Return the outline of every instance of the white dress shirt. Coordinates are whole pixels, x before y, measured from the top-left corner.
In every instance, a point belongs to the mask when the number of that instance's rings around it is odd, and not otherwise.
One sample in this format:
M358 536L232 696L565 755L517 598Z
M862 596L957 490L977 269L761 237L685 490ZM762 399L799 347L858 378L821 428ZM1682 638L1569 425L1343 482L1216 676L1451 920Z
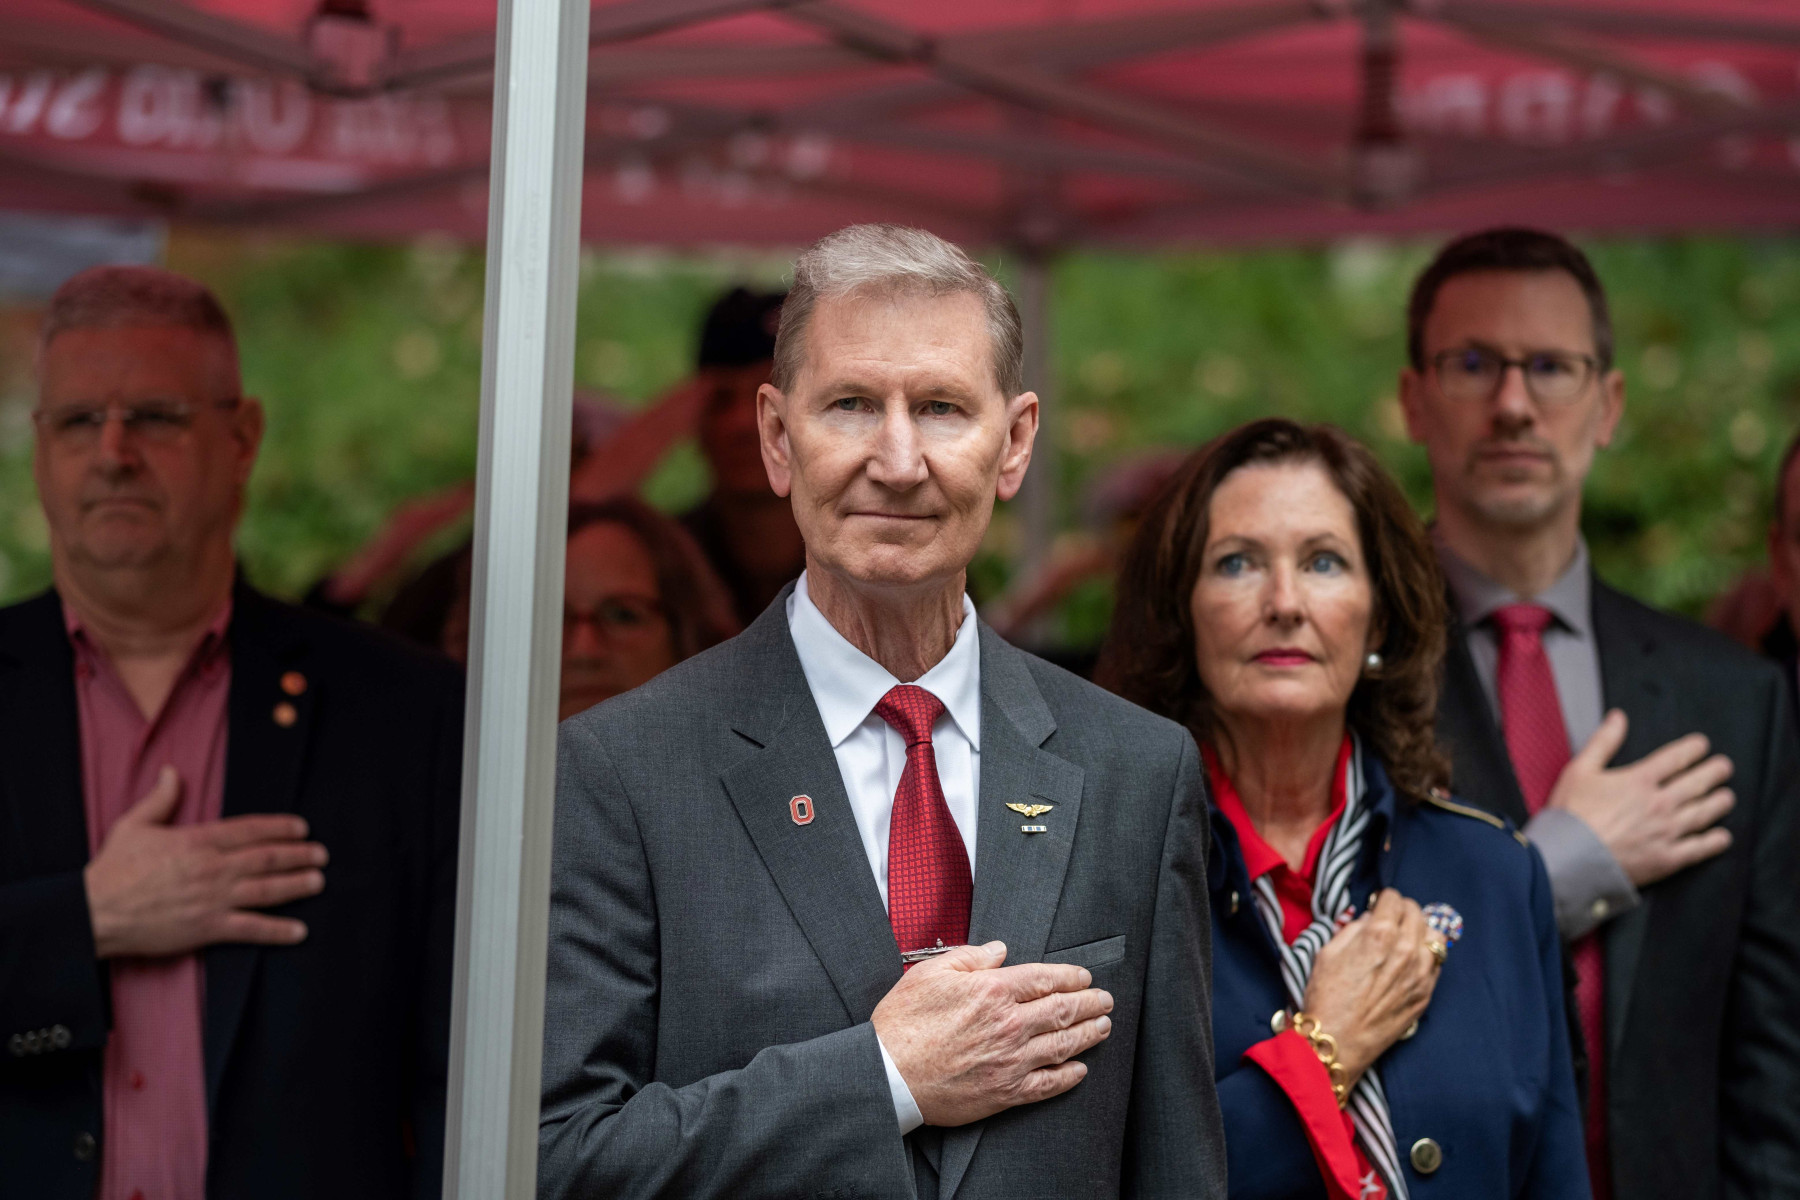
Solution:
M887 862L892 803L907 761L904 738L873 710L888 691L902 682L848 641L813 604L803 572L787 602L786 615L801 666L835 756L865 853L885 905L887 897ZM974 607L965 594L961 626L947 655L913 683L938 697L947 710L933 728L932 743L945 800L969 855L972 875L975 862L981 703L979 647ZM918 1106L884 1045L881 1051L902 1135L924 1124Z

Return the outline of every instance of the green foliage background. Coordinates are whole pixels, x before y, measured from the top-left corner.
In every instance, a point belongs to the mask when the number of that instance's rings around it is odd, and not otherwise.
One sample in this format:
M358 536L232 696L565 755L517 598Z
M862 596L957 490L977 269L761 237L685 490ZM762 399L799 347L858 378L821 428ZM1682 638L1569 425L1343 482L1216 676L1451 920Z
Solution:
M296 595L369 536L398 501L469 477L474 470L482 292L480 251L434 240L399 247L175 236L168 262L216 286L238 322L247 388L266 402L270 427L239 542L250 577L280 593ZM1085 487L1105 465L1147 448L1194 445L1242 420L1271 413L1336 422L1372 443L1428 513L1429 482L1422 454L1406 442L1393 394L1403 350L1403 299L1429 245L1351 242L1327 248L1201 254L1070 254L1055 268L1055 435L1063 450L1060 493L1066 524L1078 520ZM1800 419L1800 241L1690 240L1589 243L1612 297L1630 401L1621 439L1599 462L1588 489L1587 532L1600 570L1627 589L1663 605L1693 613L1760 554L1774 460ZM699 317L718 290L738 280L773 286L785 266L780 258L591 254L582 261L576 383L640 403L681 377L690 364ZM48 579L46 540L30 477L30 314L12 313L0 349L0 598L18 598ZM648 489L653 502L677 509L705 491L705 469L690 446L673 454ZM1096 636L1106 616L1102 589L1077 596L1063 615L1063 636L1080 643ZM1004 579L1015 531L1003 513L980 575L991 587Z

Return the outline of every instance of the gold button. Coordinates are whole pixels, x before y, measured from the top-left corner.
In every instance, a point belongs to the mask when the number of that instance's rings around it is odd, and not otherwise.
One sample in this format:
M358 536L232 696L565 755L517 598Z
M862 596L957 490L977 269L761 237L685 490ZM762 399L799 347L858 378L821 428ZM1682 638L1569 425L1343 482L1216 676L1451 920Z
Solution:
M1419 1030L1419 1021L1415 1019L1400 1036L1400 1040L1408 1040L1415 1036Z
M298 697L306 691L308 682L303 673L296 671L288 671L283 674L280 680L281 689L289 696Z
M1591 907L1592 916L1597 920L1604 920L1610 912L1609 902L1604 898L1599 898L1594 901Z
M297 722L298 714L294 705L283 700L275 705L272 714L272 718L277 725L284 728L292 727Z
M1240 905L1240 894L1234 889L1230 894L1229 899L1229 915L1234 915L1238 912Z
M1410 1159L1413 1168L1421 1175L1433 1174L1442 1164L1443 1155L1440 1147L1433 1139L1426 1137L1415 1142L1411 1148Z
M1270 1025L1272 1032L1276 1034L1283 1032L1288 1028L1289 1018L1286 1010L1277 1010L1272 1014Z

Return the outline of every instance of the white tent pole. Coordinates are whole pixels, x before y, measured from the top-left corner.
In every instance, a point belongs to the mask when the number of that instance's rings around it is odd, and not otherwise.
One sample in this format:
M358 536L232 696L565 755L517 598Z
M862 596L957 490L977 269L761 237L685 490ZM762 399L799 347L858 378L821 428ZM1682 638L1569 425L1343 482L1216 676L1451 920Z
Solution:
M535 1185L564 556L568 494L570 415L585 111L589 0L498 0L482 393L472 592L445 1186L446 1200L531 1200Z
M1022 255L1019 276L1019 298L1024 347L1024 380L1027 388L1036 392L1040 402L1040 421L1032 462L1019 497L1023 529L1021 571L1027 573L1044 566L1055 530L1055 498L1059 469L1055 435L1056 411L1050 319L1051 290L1049 253L1041 249L1029 249Z

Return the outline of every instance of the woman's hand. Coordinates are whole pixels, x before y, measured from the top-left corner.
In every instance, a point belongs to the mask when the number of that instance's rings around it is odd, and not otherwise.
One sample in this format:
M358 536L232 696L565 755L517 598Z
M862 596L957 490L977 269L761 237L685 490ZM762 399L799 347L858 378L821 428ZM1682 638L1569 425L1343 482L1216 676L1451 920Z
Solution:
M1302 1006L1335 1041L1350 1086L1422 1015L1432 996L1441 966L1427 942L1438 936L1429 929L1420 906L1393 889L1385 889L1370 910L1346 925L1318 952Z

